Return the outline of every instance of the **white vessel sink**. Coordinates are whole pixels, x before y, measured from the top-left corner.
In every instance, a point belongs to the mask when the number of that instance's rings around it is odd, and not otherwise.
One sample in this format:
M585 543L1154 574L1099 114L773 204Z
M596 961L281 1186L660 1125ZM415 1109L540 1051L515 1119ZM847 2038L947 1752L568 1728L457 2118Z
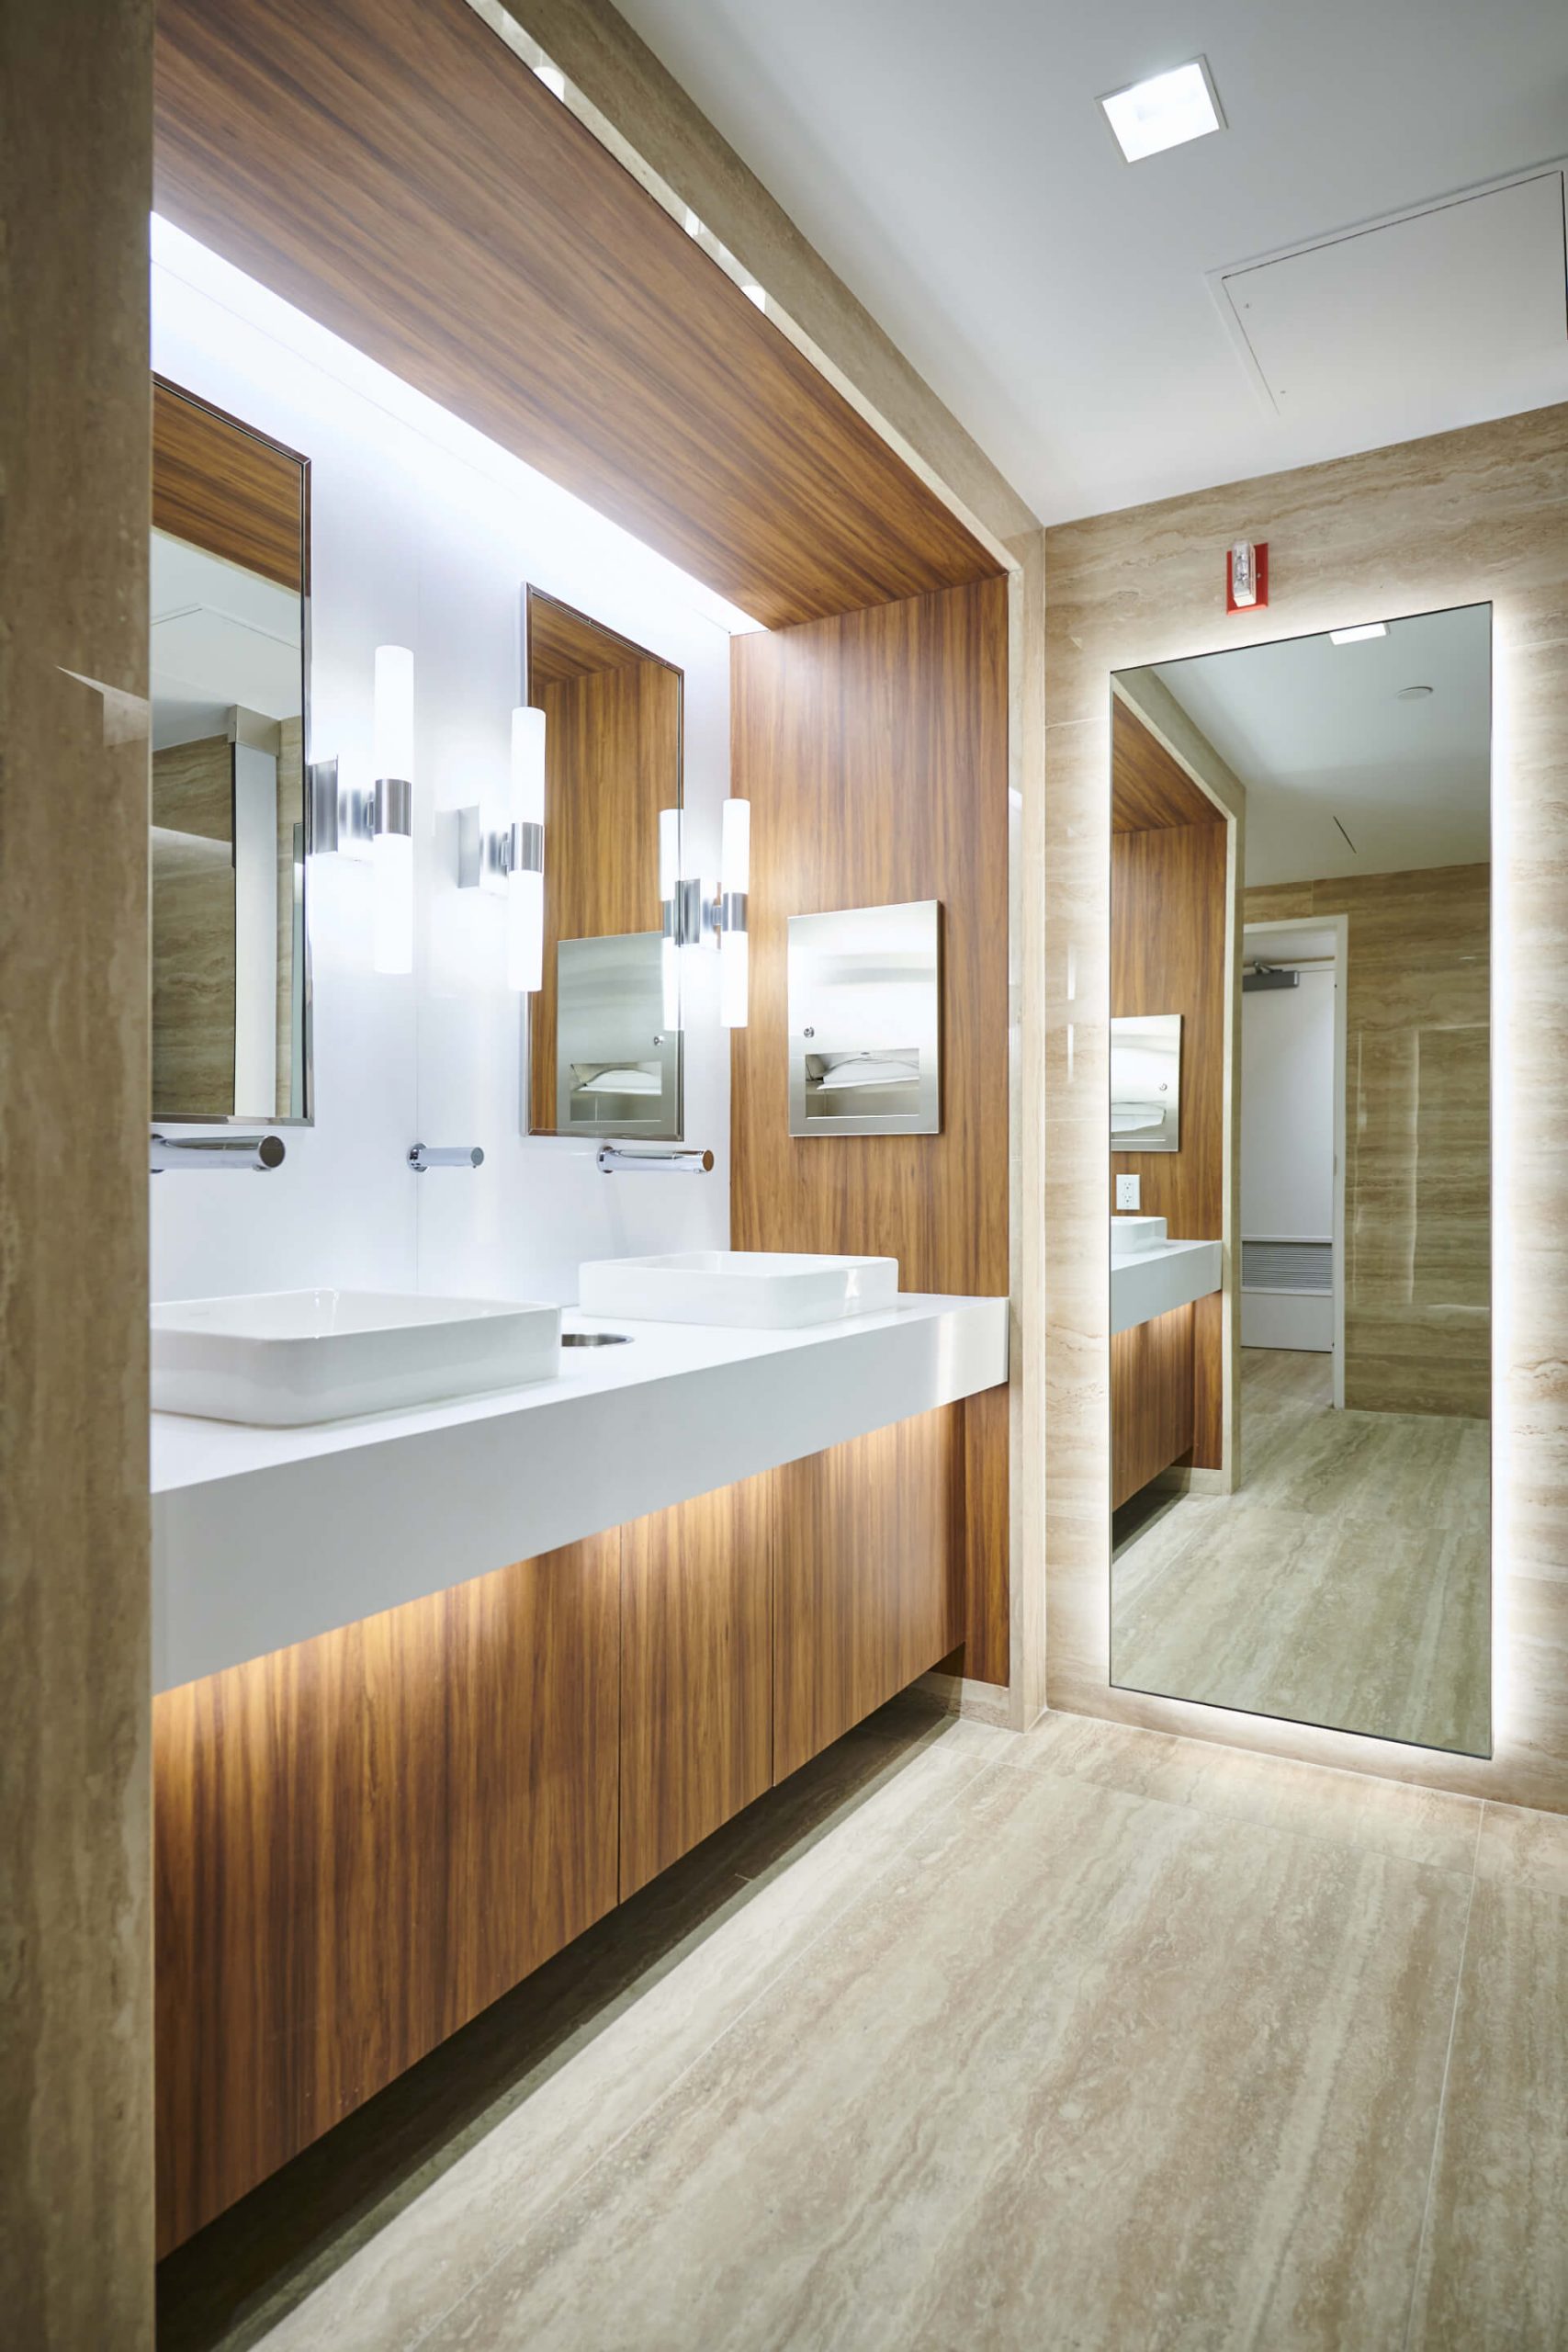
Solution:
M637 1319L764 1329L792 1329L886 1309L897 1303L898 1266L896 1258L697 1250L587 1262L580 1267L580 1307L584 1313Z
M152 1402L156 1410L269 1426L293 1426L509 1388L553 1377L559 1370L560 1309L550 1306L320 1289L160 1303L152 1309Z
M1112 1215L1111 1222L1111 1247L1113 1260L1137 1255L1162 1245L1167 1241L1168 1227L1165 1217L1150 1215L1122 1214Z

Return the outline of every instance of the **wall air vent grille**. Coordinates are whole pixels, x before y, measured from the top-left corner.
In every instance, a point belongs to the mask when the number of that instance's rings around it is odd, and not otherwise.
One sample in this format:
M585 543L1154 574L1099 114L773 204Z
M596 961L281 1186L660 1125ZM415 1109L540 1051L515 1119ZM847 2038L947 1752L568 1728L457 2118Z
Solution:
M1311 1295L1331 1295L1333 1284L1333 1248L1331 1242L1243 1239L1243 1289Z

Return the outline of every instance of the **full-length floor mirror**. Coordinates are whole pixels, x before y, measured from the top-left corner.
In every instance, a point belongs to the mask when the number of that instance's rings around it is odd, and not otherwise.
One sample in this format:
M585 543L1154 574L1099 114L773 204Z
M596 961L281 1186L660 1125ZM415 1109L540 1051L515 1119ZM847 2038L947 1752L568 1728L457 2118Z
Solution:
M1491 609L1482 605L1213 654L1118 675L1113 684L1111 1163L1111 1680L1139 1690L1467 1754L1490 1753L1490 1256Z

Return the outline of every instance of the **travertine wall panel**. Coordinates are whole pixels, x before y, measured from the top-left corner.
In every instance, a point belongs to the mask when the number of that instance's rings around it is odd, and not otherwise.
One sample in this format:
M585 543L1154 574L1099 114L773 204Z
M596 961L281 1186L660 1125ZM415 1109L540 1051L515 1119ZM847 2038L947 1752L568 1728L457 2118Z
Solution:
M151 191L151 0L9 0L0 14L0 2329L6 2344L57 2352L144 2352L152 2344L149 1533L147 1451L148 748L146 718L150 426L147 225Z
M1483 865L1265 887L1246 893L1247 921L1348 914L1346 1170L1346 1404L1350 1408L1485 1418L1491 1411L1490 867Z
M1568 1385L1561 1336L1568 1317L1568 1105L1557 1082L1568 1047L1568 407L1554 407L1326 464L1065 526L1047 532L1046 1153L1048 1693L1051 1705L1483 1793L1503 1801L1568 1810ZM1114 1690L1109 1679L1107 1232L1104 1205L1110 841L1109 676L1114 671L1338 626L1489 600L1494 605L1498 737L1494 782L1495 1199L1495 1758L1474 1761ZM1223 598L1224 549L1239 537L1269 542L1271 605L1227 617Z

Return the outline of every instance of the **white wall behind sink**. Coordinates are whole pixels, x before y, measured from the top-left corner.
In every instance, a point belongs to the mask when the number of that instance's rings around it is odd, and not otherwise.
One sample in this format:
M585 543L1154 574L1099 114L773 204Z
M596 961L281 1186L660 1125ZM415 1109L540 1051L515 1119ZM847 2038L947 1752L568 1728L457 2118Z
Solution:
M504 788L510 712L519 695L520 605L525 579L581 607L685 670L686 808L703 866L716 866L719 807L728 786L728 630L742 619L650 550L165 223L154 222L152 286L154 368L312 459L311 751L368 775L373 648L387 640L413 648L416 687L416 973L409 978L378 977L369 969L369 869L344 857L312 862L316 1126L287 1130L287 1164L268 1175L163 1176L152 1181L152 1296L166 1298L321 1283L570 1301L581 1260L728 1244L728 1039L716 1026L716 968L687 1023L685 1136L716 1156L711 1177L603 1177L587 1144L520 1135L520 1001L503 987L501 903L456 888L438 811ZM402 1155L416 1140L483 1145L481 1170L411 1175Z

